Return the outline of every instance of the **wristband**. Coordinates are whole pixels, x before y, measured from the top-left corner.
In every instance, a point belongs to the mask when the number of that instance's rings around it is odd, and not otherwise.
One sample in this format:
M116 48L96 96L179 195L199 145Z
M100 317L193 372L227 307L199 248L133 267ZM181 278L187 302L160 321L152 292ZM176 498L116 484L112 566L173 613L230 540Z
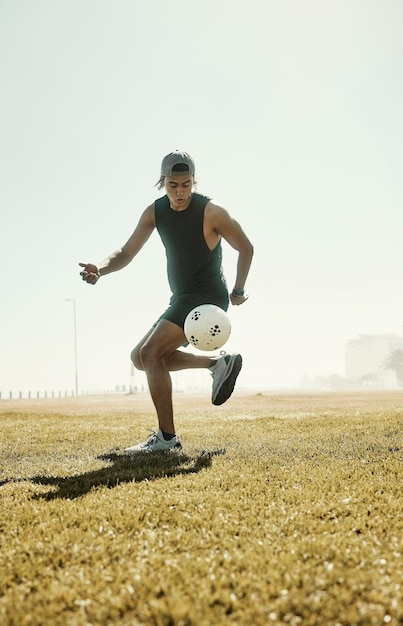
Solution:
M232 291L231 295L235 297L243 297L245 292L244 293L244 289L235 289L235 287Z

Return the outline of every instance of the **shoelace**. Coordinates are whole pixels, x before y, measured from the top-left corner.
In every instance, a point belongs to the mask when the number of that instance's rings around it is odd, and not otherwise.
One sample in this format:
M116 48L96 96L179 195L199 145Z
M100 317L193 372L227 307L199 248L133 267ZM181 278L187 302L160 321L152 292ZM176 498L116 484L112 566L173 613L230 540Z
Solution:
M149 430L150 435L149 435L147 440L144 445L149 445L157 441L158 439L157 432L150 429Z

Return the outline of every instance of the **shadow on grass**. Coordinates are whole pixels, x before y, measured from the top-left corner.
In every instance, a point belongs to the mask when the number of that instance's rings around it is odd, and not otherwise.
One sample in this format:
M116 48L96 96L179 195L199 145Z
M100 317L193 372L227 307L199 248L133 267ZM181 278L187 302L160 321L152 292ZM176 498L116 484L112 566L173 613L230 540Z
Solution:
M122 483L148 481L162 478L195 473L212 465L212 460L214 456L225 454L225 450L220 450L198 452L192 456L181 454L154 453L150 455L142 453L128 457L114 453L99 456L98 459L110 462L108 466L81 474L67 477L47 476L36 476L29 479L31 483L51 486L52 490L46 493L33 495L35 499L51 500L56 499L76 499L99 487L113 488Z

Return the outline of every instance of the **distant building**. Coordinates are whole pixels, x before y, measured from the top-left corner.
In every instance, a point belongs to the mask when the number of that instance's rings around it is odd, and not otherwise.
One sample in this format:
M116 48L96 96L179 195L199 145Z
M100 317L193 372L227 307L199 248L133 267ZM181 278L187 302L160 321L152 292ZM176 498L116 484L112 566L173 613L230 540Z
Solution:
M373 375L386 382L395 380L395 373L384 369L383 364L386 358L393 350L398 349L403 350L403 336L392 334L386 334L384 335L361 335L357 338L348 340L345 347L345 360L346 378L353 380L357 380L365 376L369 376Z

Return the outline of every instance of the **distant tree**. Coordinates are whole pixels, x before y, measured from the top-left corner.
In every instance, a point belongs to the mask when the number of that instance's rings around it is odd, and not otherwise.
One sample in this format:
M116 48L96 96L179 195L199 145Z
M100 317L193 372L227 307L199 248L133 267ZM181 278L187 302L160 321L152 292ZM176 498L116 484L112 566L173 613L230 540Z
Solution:
M393 349L390 353L386 358L383 363L383 369L389 369L395 371L397 380L399 386L403 386L403 349Z

